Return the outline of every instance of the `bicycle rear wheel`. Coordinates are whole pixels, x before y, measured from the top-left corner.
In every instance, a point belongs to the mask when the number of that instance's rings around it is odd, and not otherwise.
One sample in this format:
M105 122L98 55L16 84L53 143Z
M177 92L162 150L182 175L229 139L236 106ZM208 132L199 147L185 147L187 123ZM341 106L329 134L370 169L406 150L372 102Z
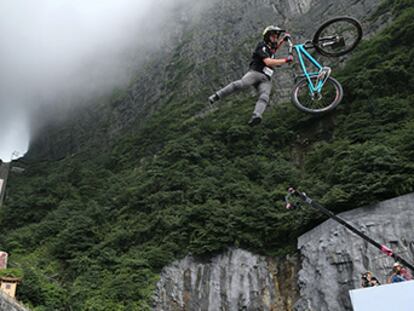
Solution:
M316 50L321 54L325 56L332 56L337 57L348 53L356 47L362 38L362 28L360 22L354 18L345 16L341 17L337 17L329 20L320 26L314 35L314 36L312 41Z
M309 88L308 81L306 78L301 79L294 87L292 93L292 101L295 107L301 111L315 115L325 113L330 111L334 109L341 101L343 97L343 90L341 85L335 78L329 77L325 83L322 88L321 93L316 94L312 94ZM318 78L315 76L310 78L314 84Z

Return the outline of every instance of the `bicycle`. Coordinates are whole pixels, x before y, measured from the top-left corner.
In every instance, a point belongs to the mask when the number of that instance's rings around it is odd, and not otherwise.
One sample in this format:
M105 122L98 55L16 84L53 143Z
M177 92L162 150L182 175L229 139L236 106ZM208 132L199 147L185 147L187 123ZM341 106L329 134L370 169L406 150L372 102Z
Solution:
M343 90L341 84L331 76L331 68L320 64L307 50L314 48L322 56L338 57L346 54L353 50L358 44L362 37L362 28L360 22L354 18L346 16L341 16L329 20L324 23L318 28L313 37L312 41L306 41L305 43L293 45L292 40L288 37L287 41L289 45L289 54L293 56L293 48L299 60L300 66L303 73L297 77L301 78L293 87L291 98L295 107L304 112L312 114L321 114L332 110L342 101L343 95ZM305 58L319 70L316 72L308 72L305 63Z

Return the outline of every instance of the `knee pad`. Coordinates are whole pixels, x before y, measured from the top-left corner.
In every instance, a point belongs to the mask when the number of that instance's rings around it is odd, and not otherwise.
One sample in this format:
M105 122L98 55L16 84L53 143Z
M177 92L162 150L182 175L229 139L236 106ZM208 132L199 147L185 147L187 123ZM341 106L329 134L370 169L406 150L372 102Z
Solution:
M270 96L267 94L262 94L259 96L259 100L265 103L265 104L269 104L268 103L270 99Z

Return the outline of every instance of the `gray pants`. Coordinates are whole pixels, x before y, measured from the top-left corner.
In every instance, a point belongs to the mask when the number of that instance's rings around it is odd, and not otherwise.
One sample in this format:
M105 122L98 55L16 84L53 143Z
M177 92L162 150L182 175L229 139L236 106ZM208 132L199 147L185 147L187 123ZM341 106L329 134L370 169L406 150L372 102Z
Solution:
M271 80L264 74L256 71L250 70L239 80L232 82L215 93L221 98L225 97L235 92L246 88L250 86L254 86L259 94L259 98L255 106L254 113L261 117L266 108L270 98L270 94L272 86Z

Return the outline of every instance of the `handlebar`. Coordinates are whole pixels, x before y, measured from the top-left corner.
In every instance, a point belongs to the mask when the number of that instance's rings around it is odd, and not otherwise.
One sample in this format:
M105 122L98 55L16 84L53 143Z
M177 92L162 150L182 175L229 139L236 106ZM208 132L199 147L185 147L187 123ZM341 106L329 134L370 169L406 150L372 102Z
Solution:
M304 47L306 50L309 49L315 48L315 46L313 42L309 40L304 43ZM289 48L289 54L292 55L293 53L293 48L294 46L292 40L289 38L286 39L286 40L288 44Z

